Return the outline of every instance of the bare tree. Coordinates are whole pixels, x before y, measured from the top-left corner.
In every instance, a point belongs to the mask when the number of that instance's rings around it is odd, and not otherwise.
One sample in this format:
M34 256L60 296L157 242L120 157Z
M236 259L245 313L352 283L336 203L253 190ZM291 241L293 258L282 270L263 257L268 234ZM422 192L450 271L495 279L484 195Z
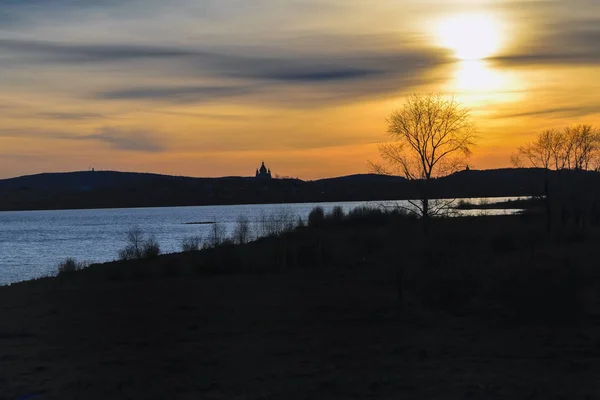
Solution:
M517 153L511 154L510 159L511 165L515 168L523 168L524 166L524 162L522 157L520 153L518 151Z
M566 134L572 144L571 159L572 157L572 168L578 170L588 170L595 156L599 149L600 136L596 130L590 125L579 125L565 129Z
M552 130L546 130L537 135L535 140L523 146L519 147L518 152L518 156L520 160L525 159L534 167L539 168L549 169L552 163L557 163L556 158L558 155L555 143L558 143L558 131Z
M237 219L237 223L232 235L232 239L234 243L241 244L245 244L250 241L252 236L250 222L248 218L240 214Z
M205 246L209 248L215 248L219 246L224 242L226 238L225 233L226 235L226 230L225 226L221 223L216 221L212 224L207 238L206 239Z
M447 98L439 94L419 95L415 94L407 97L402 108L393 112L387 119L387 132L392 141L379 146L380 155L387 166L370 163L374 172L389 174L399 173L408 179L420 182L420 200L412 203L424 220L426 230L428 219L432 213L430 207L430 181L434 178L450 174L464 167L477 139L475 128L470 115L470 110L464 107L453 97Z
M546 214L547 230L551 230L551 225L552 217L550 201L549 179L548 172L553 166L557 169L563 169L566 160L565 155L567 149L565 137L561 132L551 129L547 129L538 134L536 138L531 142L519 147L517 154L511 161L515 167L523 167L522 161L525 160L532 166L536 168L543 168L545 172L544 177L544 193Z
M127 246L119 251L119 258L122 260L128 260L157 257L160 253L160 248L158 243L155 238L151 236L146 238L142 230L138 227L134 227L127 232Z
M579 125L566 128L562 131L551 129L540 132L533 141L519 148L517 154L511 158L513 165L520 167L525 159L532 167L559 170L565 169L586 170L594 168L600 152L600 133L590 125Z
M550 192L549 171L553 169L557 171L566 170L587 170L597 168L600 160L600 133L590 125L579 125L568 127L561 131L552 129L543 131L531 142L519 148L517 153L511 160L515 166L519 167L523 166L523 160L533 167L545 169L545 178L544 189L547 218L547 230L551 229L553 213L551 204L557 202L556 198L560 199L563 216L565 211L564 184L559 171L555 176L552 193ZM552 202L549 195L553 197Z
M565 133L557 130L550 130L551 140L548 142L552 160L552 163L555 170L560 170L565 168L567 160L564 155L568 150L569 145Z

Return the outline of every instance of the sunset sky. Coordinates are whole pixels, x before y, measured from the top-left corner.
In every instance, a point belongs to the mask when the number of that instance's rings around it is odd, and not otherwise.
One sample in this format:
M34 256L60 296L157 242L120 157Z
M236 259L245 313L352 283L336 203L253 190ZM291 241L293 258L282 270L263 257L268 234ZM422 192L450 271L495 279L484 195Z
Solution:
M0 0L0 178L40 172L103 169L199 176L251 175L263 159L276 174L310 179L368 172L368 160L377 160L377 144L385 139L385 118L410 93L442 92L454 95L471 110L481 138L471 163L477 169L509 166L510 153L541 129L584 123L600 125L600 0L476 0L469 1L407 0Z

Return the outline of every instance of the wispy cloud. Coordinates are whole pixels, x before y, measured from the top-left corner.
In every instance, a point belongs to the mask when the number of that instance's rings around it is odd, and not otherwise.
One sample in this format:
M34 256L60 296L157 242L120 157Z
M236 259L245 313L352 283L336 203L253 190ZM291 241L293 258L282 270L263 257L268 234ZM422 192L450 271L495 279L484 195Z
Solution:
M95 133L89 135L77 137L78 140L90 140L104 142L114 149L141 152L161 152L166 148L161 137L154 132L143 130L134 130L111 127L98 129Z
M523 43L513 51L495 58L494 61L502 65L514 66L519 65L572 65L576 64L591 65L600 64L600 17L593 19L582 19L559 21L552 21L544 23L530 41Z
M153 100L175 102L199 102L215 100L253 92L252 87L236 86L164 86L162 87L141 87L111 90L97 94L95 98L106 100Z
M155 153L164 151L167 147L163 136L156 132L151 130L114 127L104 127L96 129L92 132L87 134L49 129L29 128L11 129L0 129L0 137L7 138L17 138L70 141L73 142L92 142L103 143L116 150Z
M91 44L61 43L45 41L12 39L0 39L0 49L12 52L14 56L27 56L37 62L60 63L68 63L111 62L141 59L167 59L202 55L201 53L185 49L154 46L116 44Z
M48 119L72 121L81 120L99 119L105 117L101 114L81 112L42 112L37 114L38 117L44 119Z
M564 107L560 107L536 109L529 111L523 111L511 113L498 114L495 118L513 118L545 116L548 117L581 117L600 113L600 107L592 106L566 106Z
M81 74L97 73L98 63L119 65L113 80L113 88L97 91L92 97L102 100L143 100L169 102L202 102L233 98L265 97L264 92L298 88L302 88L302 96L296 99L294 91L289 91L284 102L288 105L303 106L302 102L310 98L310 106L322 98L327 104L337 98L341 101L349 101L348 94L352 94L357 99L381 95L413 87L421 83L428 73L448 61L447 53L429 48L417 49L395 48L384 50L370 48L369 41L363 37L350 35L346 37L336 37L336 42L343 45L338 48L346 51L327 54L317 51L297 55L283 50L269 49L257 54L248 54L249 50L224 48L221 53L183 47L145 46L121 44L76 44L26 40L0 40L0 48L10 52L13 66L17 67L19 63L34 65L51 64L70 68ZM130 72L135 78L121 79L118 73ZM148 83L159 78L162 82L174 81L159 85ZM361 48L352 48L349 43L361 43ZM343 96L335 96L343 83ZM314 92L314 96L306 96L306 88ZM177 82L183 78L187 79L185 86ZM210 85L195 82L212 80ZM325 91L332 92L330 96L322 96ZM81 92L78 96L90 98Z

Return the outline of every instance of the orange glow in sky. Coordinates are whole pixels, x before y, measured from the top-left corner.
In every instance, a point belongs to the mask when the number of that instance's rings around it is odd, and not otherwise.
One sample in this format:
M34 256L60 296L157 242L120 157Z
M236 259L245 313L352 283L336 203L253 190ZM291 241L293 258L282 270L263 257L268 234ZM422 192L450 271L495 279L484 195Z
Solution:
M40 172L103 169L199 176L252 175L263 159L275 174L309 179L369 172L367 160L377 160L377 143L385 141L385 118L411 93L441 92L454 96L471 109L481 139L471 163L474 168L510 167L510 154L539 131L579 123L600 125L600 2L588 0L551 1L477 0L382 0L367 2L340 0L261 0L242 2L236 0L92 2L53 1L9 2L0 12L0 178Z

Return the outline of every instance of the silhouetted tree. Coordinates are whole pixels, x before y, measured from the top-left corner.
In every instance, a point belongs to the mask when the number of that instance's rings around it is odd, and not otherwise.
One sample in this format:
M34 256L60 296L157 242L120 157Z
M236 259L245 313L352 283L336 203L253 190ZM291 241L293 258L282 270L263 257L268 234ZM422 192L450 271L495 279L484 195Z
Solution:
M565 129L566 135L571 144L571 150L569 160L569 165L576 170L589 170L594 156L600 149L600 135L596 129L589 125L579 125Z
M430 181L434 178L450 174L464 168L477 139L475 128L470 115L470 110L464 107L453 97L448 98L439 94L419 95L415 94L407 97L402 108L393 112L387 119L387 133L392 141L379 145L379 153L387 166L370 163L375 172L387 174L398 173L411 180L419 181L420 200L412 204L423 218L425 230L427 233L429 217L447 208L448 204L430 208Z
M532 167L549 169L553 161L558 165L560 157L559 155L561 151L558 149L563 147L562 144L563 143L562 136L558 131L552 130L546 130L537 135L535 140L523 146L519 147L517 157L513 160L513 164L522 166L523 164L522 160L525 159Z
M597 129L589 125L579 125L565 128L562 132L554 129L546 130L537 135L533 141L519 148L517 154L510 159L515 167L521 167L526 164L532 167L559 170L565 169L586 170L597 167L596 163L600 156L600 134Z
M551 230L551 223L552 219L550 202L549 183L549 169L553 167L558 170L563 168L566 162L565 155L567 152L567 145L566 136L557 130L549 129L538 134L536 138L531 142L519 147L517 154L512 157L511 161L515 167L523 167L525 162L529 165L537 168L541 168L545 169L544 188L545 203L547 222L547 230Z
M562 197L561 206L563 214L563 224L566 205L564 200L565 194L560 172L556 174L557 187L552 195L549 189L549 171L553 169L557 171L566 170L586 170L598 168L600 159L600 131L589 125L579 125L568 127L561 131L551 129L539 133L533 141L519 148L511 160L516 167L521 167L526 164L533 167L545 169L545 186L546 208L548 229L550 229L552 220L550 195ZM575 189L576 193L586 188L580 187ZM569 185L572 191L574 185ZM575 197L581 197L577 193Z

